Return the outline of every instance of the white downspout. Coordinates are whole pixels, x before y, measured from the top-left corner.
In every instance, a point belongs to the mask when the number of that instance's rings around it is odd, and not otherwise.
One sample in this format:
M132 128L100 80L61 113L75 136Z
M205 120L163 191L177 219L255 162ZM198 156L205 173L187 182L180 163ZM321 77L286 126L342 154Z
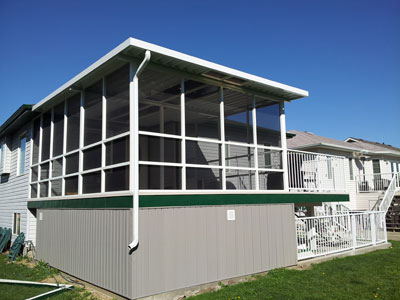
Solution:
M137 69L135 71L135 66L133 62L130 63L130 79L129 94L130 104L129 108L130 116L130 190L133 195L133 241L128 245L129 251L131 251L136 248L139 242L139 140L138 136L139 128L139 119L138 104L139 100L138 81L140 75L150 60L151 56L151 51L146 50L144 59Z

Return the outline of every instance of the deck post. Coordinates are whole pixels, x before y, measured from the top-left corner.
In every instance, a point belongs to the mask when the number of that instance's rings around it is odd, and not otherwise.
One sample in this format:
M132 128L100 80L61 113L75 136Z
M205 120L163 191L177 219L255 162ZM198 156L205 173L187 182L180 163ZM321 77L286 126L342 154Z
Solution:
M287 152L286 131L285 111L284 102L284 101L281 101L279 105L280 124L281 136L282 157L282 167L284 172L283 173L283 183L284 189L285 191L289 191L288 169L287 156Z
M371 240L373 245L376 245L376 230L375 219L375 215L374 213L370 213L370 218L371 234Z

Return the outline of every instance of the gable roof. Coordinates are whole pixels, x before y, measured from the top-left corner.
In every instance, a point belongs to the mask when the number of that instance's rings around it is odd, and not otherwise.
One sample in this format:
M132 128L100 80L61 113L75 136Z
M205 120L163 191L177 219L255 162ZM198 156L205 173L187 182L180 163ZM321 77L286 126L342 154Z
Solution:
M382 143L370 141L358 138L350 137L344 141L357 146L374 151L381 151L385 149L400 153L400 148L399 148L389 145Z
M322 136L316 135L310 132L306 132L295 130L290 130L289 132L296 135L295 136L287 140L287 147L294 149L308 149L317 147L336 150L353 153L356 152L360 152L364 154L389 155L400 156L400 149L390 146L372 142L351 138L346 139L346 141L342 141Z

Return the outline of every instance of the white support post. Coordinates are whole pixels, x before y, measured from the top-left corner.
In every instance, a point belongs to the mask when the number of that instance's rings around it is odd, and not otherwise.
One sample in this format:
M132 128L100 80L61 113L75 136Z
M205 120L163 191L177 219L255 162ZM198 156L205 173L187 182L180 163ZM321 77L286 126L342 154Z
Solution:
M182 172L181 179L182 185L182 190L185 191L186 189L186 137L185 139L186 134L186 130L185 111L185 94L184 79L182 79L181 84L180 106L181 110L181 154Z
M67 114L67 109L68 105L67 104L68 100L66 100L64 104L64 122L63 141L63 149L62 154L63 152L62 161L62 188L61 195L64 196L65 196L65 178L64 178L66 171L66 161L65 157L67 146L67 123L68 119Z
M52 161L53 156L53 152L54 134L54 108L52 108L51 110L51 114L50 133L50 140L49 163L49 177L48 192L48 196L51 197L51 192L52 180L51 180L53 176L53 159Z
M259 169L258 160L258 149L257 130L256 110L256 101L254 96L253 98L252 118L253 120L253 141L255 146L254 151L254 165L256 170L255 173L255 190L259 191L259 172L258 167Z
M376 230L375 215L372 211L370 214L370 220L371 232L371 236L372 244L375 245L376 245Z
M383 212L380 213L380 218L382 218L382 229L384 233L384 239L386 243L387 241L387 234L386 219L386 214Z
M357 246L357 242L356 237L357 237L356 226L356 220L354 215L352 215L351 218L351 226L352 242L352 247L354 250Z
M32 180L32 169L33 153L33 142L34 124L34 119L31 123L29 145L30 149L29 154L29 172L28 170L29 182L33 181ZM33 185L29 184L28 189L28 199L32 198L31 197L31 192L32 186ZM37 182L36 185L37 187Z
M164 162L165 158L165 140L164 136L159 138L160 142L160 162ZM164 106L162 105L159 107L160 111L160 120L159 118L160 126L160 132L164 134L165 128L164 124L165 120L164 115ZM163 190L165 185L165 168L164 166L160 166L160 179L159 177L160 183L160 189Z
M105 173L104 168L106 165L106 147L104 141L106 138L106 126L107 118L106 120L107 111L106 90L106 79L104 76L102 80L103 85L102 90L102 136L101 153L102 151L101 159L102 157L101 165L102 169L101 174L101 192L104 193L105 191Z
M226 164L225 137L224 108L224 96L223 89L221 86L220 91L220 125L221 145L221 155L222 175L222 190L226 190Z
M38 179L37 190L38 196L40 199L41 186L40 182L41 178L41 170L42 152L42 148L43 130L43 114L41 114L40 119L40 125L39 136L39 140L38 159Z
M287 152L286 131L285 111L284 102L284 101L281 101L279 106L280 120L281 139L282 155L282 166L284 171L283 174L283 181L284 189L285 191L289 191L288 169L287 156Z
M83 162L83 153L82 149L84 146L84 112L85 114L84 105L84 101L85 101L84 97L84 92L82 89L81 93L80 110L80 118L79 139L79 150L78 154L79 158L79 165L78 186L78 195L82 195L82 191L83 189L82 185L83 179L82 180Z

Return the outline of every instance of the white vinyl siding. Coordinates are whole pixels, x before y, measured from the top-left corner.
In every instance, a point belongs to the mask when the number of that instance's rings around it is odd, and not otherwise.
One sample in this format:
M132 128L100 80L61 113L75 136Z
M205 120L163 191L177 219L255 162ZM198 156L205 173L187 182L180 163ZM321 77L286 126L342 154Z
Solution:
M30 157L31 146L30 139L30 127L26 127L18 131L11 137L7 137L10 146L9 151L10 173L2 176L0 186L0 227L13 228L13 213L20 213L20 231L25 233L26 239L30 239L34 241L34 236L31 236L29 232L34 232L36 228L30 228L28 233L27 218L28 211L27 209L27 205L29 185L29 164L29 159L24 159L24 166L25 172L18 176L18 161L20 141L20 137L27 131L25 153L26 158ZM35 225L35 219L32 215L32 225Z

